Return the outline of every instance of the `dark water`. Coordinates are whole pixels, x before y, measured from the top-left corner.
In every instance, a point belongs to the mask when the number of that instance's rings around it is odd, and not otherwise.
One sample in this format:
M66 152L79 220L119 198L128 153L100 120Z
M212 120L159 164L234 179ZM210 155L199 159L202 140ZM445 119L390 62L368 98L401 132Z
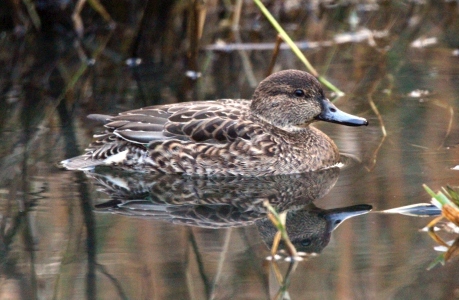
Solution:
M459 273L456 259L427 270L439 253L433 249L437 245L426 232L419 231L432 219L379 213L386 209L431 201L422 187L423 182L435 190L447 185L458 186L459 138L458 106L459 98L459 29L457 4L446 2L405 2L323 7L282 5L275 1L269 6L296 41L323 42L304 51L317 70L347 94L334 102L342 110L367 118L370 126L357 128L318 123L318 127L329 135L353 163L347 168L300 176L253 180L203 181L179 178L142 176L108 172L86 174L61 170L56 166L60 160L80 154L100 127L84 118L89 113L114 113L147 105L189 100L250 97L255 83L264 78L272 54L272 50L216 51L209 48L219 39L231 44L231 31L223 21L232 19L230 11L212 2L208 5L206 23L196 58L188 46L191 38L186 34L188 8L172 2L160 7L139 2L107 8L117 25L114 29L89 7L83 9L84 30L79 43L68 19L71 6L59 11L41 7L42 30L38 32L12 18L3 25L0 35L0 120L0 299L275 299L280 286L272 267L266 259L273 234L261 203L266 198L279 209L291 210L287 223L298 246L319 253L299 263L290 275L288 294L292 299L451 299L459 297ZM275 42L275 33L252 3L244 3L241 19L240 37L247 45ZM305 68L289 50L281 50L274 69ZM331 216L340 212L357 211L368 212L364 205L372 205L372 212L356 216L335 227ZM196 81L185 76L186 71L196 68L203 74ZM124 62L135 55L143 59L138 66L129 66ZM281 274L286 274L289 264L282 260L277 263ZM1 7L3 15L14 12Z

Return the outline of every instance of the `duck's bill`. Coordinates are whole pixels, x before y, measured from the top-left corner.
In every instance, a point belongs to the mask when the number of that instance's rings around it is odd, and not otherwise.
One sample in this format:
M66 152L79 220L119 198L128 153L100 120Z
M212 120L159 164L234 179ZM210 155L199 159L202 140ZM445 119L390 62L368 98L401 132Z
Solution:
M365 214L372 210L372 206L365 204L358 204L360 205L355 205L347 207L338 208L327 210L325 213L325 217L327 221L328 225L328 229L330 233L337 228L341 223L347 219L357 216Z
M323 109L321 114L316 117L317 120L321 120L323 121L341 124L349 126L357 126L368 125L368 121L364 118L363 118L346 113L340 110L333 104L327 99L323 103Z

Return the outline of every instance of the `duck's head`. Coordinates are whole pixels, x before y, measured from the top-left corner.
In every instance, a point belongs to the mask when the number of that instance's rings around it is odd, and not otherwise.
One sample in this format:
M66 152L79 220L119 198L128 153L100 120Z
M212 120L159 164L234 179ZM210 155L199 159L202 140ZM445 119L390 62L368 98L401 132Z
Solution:
M272 74L261 82L256 89L252 98L251 110L254 115L275 126L289 130L306 126L315 121L320 120L351 126L355 126L368 125L367 120L363 118L346 113L340 110L327 99L319 82L314 76L306 72L297 70L285 70Z

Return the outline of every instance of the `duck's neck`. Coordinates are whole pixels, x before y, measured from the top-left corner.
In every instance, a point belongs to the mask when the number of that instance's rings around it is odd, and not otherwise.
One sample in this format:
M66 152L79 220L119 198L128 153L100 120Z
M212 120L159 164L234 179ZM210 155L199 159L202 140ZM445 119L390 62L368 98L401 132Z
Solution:
M274 124L269 120L268 120L262 116L255 114L252 111L251 116L256 122L261 123L266 125L267 124L274 128L278 130L283 131L294 134L297 133L302 133L310 130L310 128L309 124L303 124L299 126L288 124Z

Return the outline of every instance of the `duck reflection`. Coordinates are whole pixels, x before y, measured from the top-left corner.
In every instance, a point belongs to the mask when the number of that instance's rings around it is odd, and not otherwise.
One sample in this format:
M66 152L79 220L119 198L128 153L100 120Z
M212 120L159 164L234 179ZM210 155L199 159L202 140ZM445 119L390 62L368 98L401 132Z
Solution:
M297 210L287 212L286 226L289 237L296 250L307 253L319 253L328 245L332 232L345 220L352 217L368 213L372 209L371 205L364 204L338 208L325 210L317 207L312 203ZM268 219L262 219L257 222L258 229L265 243L269 246L273 244L273 240L277 230Z
M97 211L151 219L163 220L172 223L212 229L243 226L256 225L265 243L270 246L277 231L268 218L263 202L267 200L279 212L287 211L286 227L290 238L299 251L319 253L328 243L332 231L347 218L366 213L371 210L371 205L360 205L326 210L316 207L312 202L327 194L337 181L340 168L333 168L301 174L263 177L243 177L201 178L127 172L118 170L100 168L85 174L95 182L101 191L109 195L109 200L96 205Z

